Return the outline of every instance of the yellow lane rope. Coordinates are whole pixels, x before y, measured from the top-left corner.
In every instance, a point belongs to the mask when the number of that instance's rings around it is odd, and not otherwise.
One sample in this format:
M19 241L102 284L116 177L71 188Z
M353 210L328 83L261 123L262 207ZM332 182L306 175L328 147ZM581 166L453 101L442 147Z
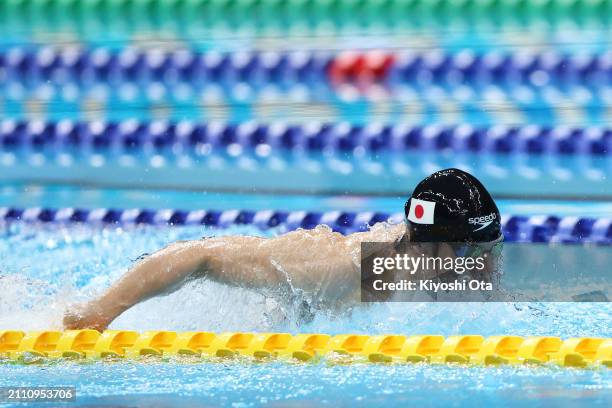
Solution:
M130 359L191 357L190 362L194 359L245 357L259 360L274 359L309 361L324 358L332 361L388 363L423 363L442 364L451 363L485 365L522 364L552 364L565 367L612 367L612 338L571 338L564 340L557 337L492 336L487 338L479 335L461 335L445 337L438 335L382 335L344 334L332 336L325 334L253 333L234 332L218 334L207 332L148 331L141 333L133 331L107 330L101 333L95 330L44 331L28 332L14 330L0 331L0 361L26 363L57 359Z

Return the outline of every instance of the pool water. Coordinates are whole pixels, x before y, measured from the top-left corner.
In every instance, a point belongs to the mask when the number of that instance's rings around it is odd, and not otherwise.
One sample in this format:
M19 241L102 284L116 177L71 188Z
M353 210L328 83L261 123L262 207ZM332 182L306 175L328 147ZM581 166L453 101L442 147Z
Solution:
M259 363L224 362L208 364L174 364L168 363L68 364L50 367L45 370L30 365L12 369L12 384L78 385L78 403L91 406L131 407L135 406L184 407L221 406L245 407L262 405L306 407L311 406L350 407L359 406L462 406L523 406L528 405L561 407L580 406L609 406L612 396L612 379L607 371L579 371L563 369L514 367L510 368L490 368L413 365L350 365ZM61 375L49 375L59 371Z
M533 402L544 405L569 406L580 403L608 405L612 402L612 372L608 370L586 370L516 367L488 368L416 365L336 365L325 362L314 364L257 363L234 361L192 364L152 361L145 363L58 363L28 366L0 364L0 385L76 385L80 404L115 406L119 405L198 406L207 405L252 406L261 404L351 406L412 404L421 403L429 405L493 404L503 400L506 406L519 406ZM320 311L308 324L297 318L298 305L274 303L255 292L202 281L188 284L177 292L147 301L128 311L111 324L112 329L147 330L268 331L383 334L387 333L424 334L497 334L612 337L609 318L612 306L608 303L385 303L356 307L338 315ZM168 227L154 226L105 226L14 223L0 227L0 329L16 328L29 330L61 328L62 313L68 304L89 298L117 279L136 258L179 239L197 239L203 236L241 234L272 236L279 232L274 230L262 231L251 226L237 226L225 229L208 229L203 226ZM127 193L98 191L99 196L107 195L122 201ZM59 190L65 195L73 194L73 202L86 199L84 194ZM275 203L277 208L291 207L277 197ZM47 201L58 195L47 192ZM307 201L302 208L311 209Z
M5 221L5 209L130 209L323 211L401 213L407 196L424 176L452 166L474 173L492 193L503 215L543 222L528 231L538 243L506 243L506 264L542 285L551 275L561 282L572 271L579 284L608 282L612 249L612 154L609 1L303 0L289 1L123 0L0 1L0 329L38 330L59 329L65 309L98 294L123 274L136 259L174 241L235 234L275 237L282 229L261 230L249 224L215 229L203 226L102 225L53 222ZM478 366L255 362L233 360L190 362L148 360L101 363L59 361L28 365L0 362L0 386L76 386L78 405L123 407L376 406L612 406L612 370L509 366L484 368ZM270 301L260 293L201 280L133 307L113 322L111 329L390 334L465 334L612 338L612 303L382 303L354 306L339 314L321 310L304 322L300 295ZM595 229L599 244L545 244L549 224L561 223L564 216L564 231L579 243ZM582 268L589 261L599 269Z

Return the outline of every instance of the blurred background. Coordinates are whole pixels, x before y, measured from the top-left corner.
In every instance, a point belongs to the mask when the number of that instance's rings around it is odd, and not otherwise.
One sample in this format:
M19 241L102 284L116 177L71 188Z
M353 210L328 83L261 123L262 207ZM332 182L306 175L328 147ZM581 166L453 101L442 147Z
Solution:
M350 208L401 211L400 204L423 176L443 167L460 167L477 175L511 213L555 213L555 208L581 215L610 215L611 182L612 54L610 48L612 0L194 0L4 0L0 8L0 206L119 206L163 208L268 208L279 204L269 193L292 195L282 203L289 209ZM346 194L370 198L338 199ZM125 194L119 199L112 189L122 189Z

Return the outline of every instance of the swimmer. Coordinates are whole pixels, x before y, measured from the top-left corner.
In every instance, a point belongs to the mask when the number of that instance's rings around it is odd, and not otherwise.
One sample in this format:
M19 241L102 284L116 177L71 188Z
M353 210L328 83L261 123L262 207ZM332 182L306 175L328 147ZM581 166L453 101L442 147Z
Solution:
M491 196L476 178L459 169L446 169L432 174L419 183L405 205L405 223L397 225L382 223L373 226L369 231L343 235L323 226L308 230L297 230L272 238L244 236L213 237L201 240L176 242L141 260L98 298L67 311L64 317L65 329L90 328L104 330L117 317L131 307L147 299L177 290L190 280L204 278L220 283L259 291L267 296L286 297L297 291L307 295L318 308L341 309L360 302L360 283L361 242L409 242L432 243L438 256L464 256L465 249L448 243L476 244L481 250L488 251L503 240L499 212Z

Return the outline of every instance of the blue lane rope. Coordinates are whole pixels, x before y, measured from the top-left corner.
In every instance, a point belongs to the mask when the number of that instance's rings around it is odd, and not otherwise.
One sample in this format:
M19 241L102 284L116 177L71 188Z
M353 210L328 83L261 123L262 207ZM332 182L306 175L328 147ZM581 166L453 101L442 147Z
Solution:
M495 84L510 87L521 85L541 88L545 85L570 90L576 85L594 89L612 85L612 54L570 55L558 52L504 53L493 52L475 53L468 52L442 53L435 51L414 52L360 51L351 54L316 51L282 52L274 51L264 52L200 53L189 50L169 51L150 50L146 51L130 48L114 51L104 48L85 49L44 47L40 48L14 47L0 54L0 67L5 83L21 83L31 87L51 81L55 84L83 87L98 85L116 86L127 83L142 86L153 83L170 88L182 83L198 89L209 83L244 84L257 88L270 84L286 84L304 83L312 86L331 82L330 67L345 56L355 54L356 58L345 58L352 65L361 56L362 65L375 69L381 54L393 59L380 81L389 85L409 84L417 88L427 87L433 84L471 86L477 88Z
M366 230L367 226L386 221L397 223L403 219L403 214L399 213L335 211L321 212L312 211L236 210L197 210L189 211L169 209L156 210L150 209L127 209L105 208L90 209L74 208L34 208L0 207L0 221L9 222L17 221L51 223L84 223L98 225L129 224L172 226L199 225L218 228L249 225L262 229L278 228L281 232L302 228L309 229L321 224L327 225L334 230L345 234L353 232ZM612 217L593 218L568 216L560 217L551 215L536 216L502 215L502 228L507 242L532 243L548 243L612 245Z
M272 148L318 151L329 150L350 152L356 149L373 152L382 151L444 151L511 154L516 153L539 154L587 154L601 156L612 153L612 128L596 127L497 126L487 127L465 125L455 126L420 126L371 124L363 126L344 123L314 123L307 125L292 125L280 123L262 123L250 122L241 124L149 121L87 122L69 121L52 122L0 120L0 150L10 151L20 148L45 148L55 150L78 148L98 150L113 148L129 151L146 148L168 151L180 146L182 152L194 150L203 145L208 145L212 148L226 148L233 145L238 145L243 148L256 148L263 145Z

